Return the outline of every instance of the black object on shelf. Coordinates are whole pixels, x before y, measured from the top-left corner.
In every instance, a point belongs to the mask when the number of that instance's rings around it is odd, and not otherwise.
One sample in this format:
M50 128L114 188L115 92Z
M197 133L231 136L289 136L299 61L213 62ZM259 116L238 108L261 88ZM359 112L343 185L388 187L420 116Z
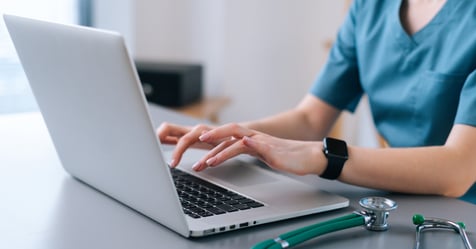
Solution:
M202 66L199 64L173 63L149 62L143 62L137 61L136 66L140 80L142 84L147 101L161 105L171 107L180 107L200 100L202 96Z

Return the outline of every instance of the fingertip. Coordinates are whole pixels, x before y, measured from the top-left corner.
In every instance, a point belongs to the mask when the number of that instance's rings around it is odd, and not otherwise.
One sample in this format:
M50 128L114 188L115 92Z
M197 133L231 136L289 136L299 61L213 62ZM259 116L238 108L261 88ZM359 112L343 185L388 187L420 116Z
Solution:
M207 165L199 161L195 163L192 167L192 168L194 171L199 172L205 169Z
M251 137L247 136L245 136L241 139L243 139L243 143L246 145L251 147L255 144Z
M177 160L176 159L172 159L169 164L169 165L171 168L175 168L177 165Z
M206 162L207 166L213 167L214 165L215 167L215 164L217 160L217 159L216 157L213 157L209 158Z
M203 142L204 141L208 140L210 137L210 136L206 131L205 133L201 133L203 134L199 136L199 140Z
M196 171L197 171L197 168L198 170L200 166L200 162L196 162L196 163L192 165L192 169Z

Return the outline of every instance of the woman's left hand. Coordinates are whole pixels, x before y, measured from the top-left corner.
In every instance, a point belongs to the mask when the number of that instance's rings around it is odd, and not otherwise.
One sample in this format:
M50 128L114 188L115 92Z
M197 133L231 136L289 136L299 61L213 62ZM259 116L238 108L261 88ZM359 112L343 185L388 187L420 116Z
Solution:
M284 139L271 136L254 130L248 129L237 124L227 124L203 133L199 138L203 142L208 143L212 143L216 141L221 141L200 160L193 166L193 170L200 171L210 167L214 167L229 159L241 154L247 154L255 157L261 160L269 166L275 169L299 175L314 174L321 175L327 161L322 151L322 143L318 142L300 141Z

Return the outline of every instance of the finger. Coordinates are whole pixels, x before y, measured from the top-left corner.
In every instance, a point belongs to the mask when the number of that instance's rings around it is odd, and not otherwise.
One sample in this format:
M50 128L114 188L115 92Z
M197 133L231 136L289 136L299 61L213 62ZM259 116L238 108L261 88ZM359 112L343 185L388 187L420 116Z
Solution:
M157 128L156 133L161 142L164 143L170 144L171 143L177 142L179 138L191 130L191 129L192 128L183 126L171 124L166 122L164 122Z
M205 142L215 141L229 137L241 138L244 136L251 136L257 133L254 131L241 126L235 123L230 123L211 130L206 132L199 137L200 141Z
M208 166L207 161L211 158L237 141L236 139L232 139L234 140L229 140L221 142L220 144L216 146L205 155L205 156L192 166L193 169L197 171L201 171L207 168Z
M275 170L279 170L284 171L290 173L295 173L299 175L302 175L299 170L298 167L294 167L295 164L292 155L287 153L289 148L281 147L283 148L276 148L276 146L272 146L273 141L267 140L266 137L258 137L245 137L242 139L245 146L249 148L252 153L251 155L259 159L267 165ZM291 166L285 166L289 164ZM291 160L291 163L288 161ZM300 163L297 164L300 165Z
M201 142L198 138L202 133L205 130L207 130L212 129L204 125L197 125L187 133L180 138L177 143L172 155L172 160L169 164L173 167L177 166L181 159L184 152L190 147L198 142Z
M180 138L174 137L167 137L161 141L161 144L174 145L175 145L178 143L179 139ZM202 149L211 149L213 146L209 144L201 142L199 142L197 143L192 145L193 148Z
M243 140L243 144L249 148L252 153L251 154L251 155L256 157L263 161L269 165L269 162L267 161L268 155L270 150L268 144L264 144L257 141L257 140L247 136L246 136L241 140Z
M166 136L168 137L161 138L160 141L163 144L171 145L175 145L178 141L178 138L174 136Z
M218 165L222 163L227 160L237 156L241 154L248 154L248 150L249 150L243 143L241 139L231 145L222 150L214 156L209 158L206 162L207 166L209 167L213 167Z
M169 144L173 145L177 143L182 136L191 130L191 129L192 128L183 126L167 123L168 122L164 122L157 128L156 133L161 143L165 144ZM171 166L174 167L179 163L180 157L178 158L172 158L172 160L170 163Z

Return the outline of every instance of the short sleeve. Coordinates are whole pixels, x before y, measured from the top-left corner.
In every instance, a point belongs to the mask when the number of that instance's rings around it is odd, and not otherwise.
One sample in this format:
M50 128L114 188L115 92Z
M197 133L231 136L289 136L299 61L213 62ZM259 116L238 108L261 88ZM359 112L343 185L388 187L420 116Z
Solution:
M464 124L474 126L476 126L476 70L474 70L467 78L463 86L460 96L458 108L455 120L455 124Z
M363 93L359 78L359 73L357 61L357 56L355 38L355 29L357 10L357 1L354 1L344 23L339 30L336 40L331 50L327 61L310 90L310 93L331 105L339 109L346 109L352 112L354 111Z

